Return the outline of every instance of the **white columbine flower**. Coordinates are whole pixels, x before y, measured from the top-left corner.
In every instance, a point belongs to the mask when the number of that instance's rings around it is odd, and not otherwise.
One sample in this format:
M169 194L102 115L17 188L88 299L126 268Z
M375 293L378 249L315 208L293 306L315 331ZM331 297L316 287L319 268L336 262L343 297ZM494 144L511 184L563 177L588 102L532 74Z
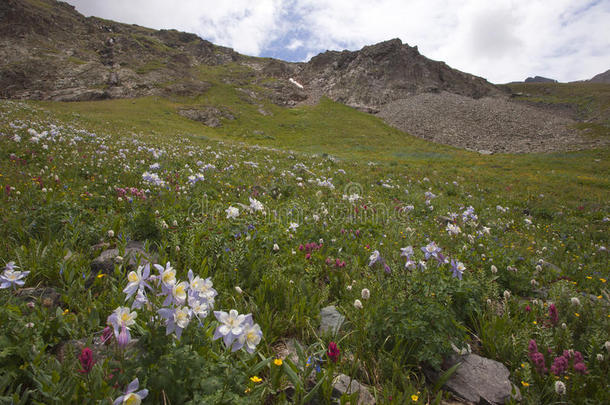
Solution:
M216 330L212 339L215 340L222 337L224 342L227 347L230 347L236 338L243 333L244 322L246 321L246 315L238 314L237 310L233 309L229 311L229 313L222 311L214 311L214 314L221 325Z
M447 226L447 231L449 235L456 235L460 233L461 231L460 227L454 224L450 223L448 223Z
M250 203L250 207L252 210L253 211L263 211L264 209L264 208L263 204L259 201L255 199L250 197L249 199Z
M134 311L130 311L131 308L118 306L115 310L107 319L107 324L113 327L116 337L118 338L120 332L120 328L124 325L128 330L130 326L135 324L135 320L137 317L137 313Z
M230 207L225 210L225 211L227 214L227 219L231 219L236 218L239 216L239 209L231 206Z
M296 231L299 226L299 224L294 222L291 222L289 225L289 226L288 230L292 232L296 232Z

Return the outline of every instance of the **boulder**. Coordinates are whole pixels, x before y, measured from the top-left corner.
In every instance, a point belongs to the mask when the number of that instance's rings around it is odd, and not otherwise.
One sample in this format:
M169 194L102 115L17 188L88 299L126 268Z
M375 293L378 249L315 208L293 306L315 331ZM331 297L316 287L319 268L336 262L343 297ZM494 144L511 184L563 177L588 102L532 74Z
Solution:
M338 311L333 305L322 308L320 312L320 333L326 333L337 334L343 323L346 318L341 314Z
M344 374L338 374L333 380L333 397L338 398L345 394L347 395L351 395L358 392L358 405L371 405L376 403L375 399L368 389L356 380Z
M150 263L154 262L155 256L145 251L143 242L132 241L127 244L123 258L122 263L130 270L135 268L138 261L138 257L141 257L141 264ZM111 274L114 270L114 266L119 255L119 248L114 248L105 250L96 258L91 262L92 277L95 277L98 273Z
M502 363L473 354L469 354L462 356L452 356L446 362L447 369L458 363L461 363L457 370L449 379L445 384L443 388L451 392L457 397L471 403L483 405L493 405L506 403L511 397L519 401L521 397L519 390L509 379L510 372ZM441 373L432 372L428 375L433 379L437 379Z

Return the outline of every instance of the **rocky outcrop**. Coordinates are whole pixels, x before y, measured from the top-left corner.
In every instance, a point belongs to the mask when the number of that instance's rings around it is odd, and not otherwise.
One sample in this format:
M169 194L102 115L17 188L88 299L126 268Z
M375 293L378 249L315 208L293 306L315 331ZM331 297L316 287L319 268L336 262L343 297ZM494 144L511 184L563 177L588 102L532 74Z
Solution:
M360 109L376 109L389 102L423 93L438 93L443 91L475 98L501 93L495 86L483 79L451 68L444 63L431 60L420 54L417 48L404 44L398 38L377 44L365 47L358 51L328 51L312 58L303 68L296 79L315 93L324 94L332 99Z
M610 83L610 69L606 71L595 76L589 80L588 81L588 82L595 83Z
M557 83L557 80L552 79L544 77L538 76L534 76L536 77L530 77L526 78L524 82L527 83Z

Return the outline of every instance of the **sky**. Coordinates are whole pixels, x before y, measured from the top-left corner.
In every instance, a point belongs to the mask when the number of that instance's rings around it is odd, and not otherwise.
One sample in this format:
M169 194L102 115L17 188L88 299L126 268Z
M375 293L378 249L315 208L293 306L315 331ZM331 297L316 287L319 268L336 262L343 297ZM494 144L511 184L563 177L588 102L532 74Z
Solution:
M288 61L308 61L311 57L327 50L358 50L364 46L395 38L418 48L421 53L431 59L443 61L454 68L483 77L494 83L517 81L536 75L552 78L562 82L588 79L610 68L610 0L342 0L68 0L80 13L158 29L174 29L193 33L218 45L228 46L243 54L276 58Z

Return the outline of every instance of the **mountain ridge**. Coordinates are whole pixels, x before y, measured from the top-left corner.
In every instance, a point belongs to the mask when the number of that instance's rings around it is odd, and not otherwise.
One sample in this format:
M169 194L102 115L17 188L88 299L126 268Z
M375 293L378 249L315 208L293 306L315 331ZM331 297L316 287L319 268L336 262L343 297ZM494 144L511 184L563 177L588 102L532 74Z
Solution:
M170 30L158 30L82 15L70 4L53 0L4 0L0 5L0 98L63 101L89 101L150 96L185 97L198 100L199 105L176 108L176 113L209 126L219 126L226 120L239 120L240 105L226 105L228 99L209 96L212 89L226 86L226 97L254 106L261 116L270 116L266 103L289 108L317 104L324 97L379 117L386 123L400 130L434 142L485 152L540 152L598 146L600 141L579 137L575 128L576 118L570 109L549 108L548 103L524 102L518 94L511 99L511 87L495 85L482 78L452 68L443 62L431 60L420 54L418 48L393 39L364 47L357 51L327 51L315 56L308 62L288 62L276 59L242 55L229 48L216 45L194 34Z

